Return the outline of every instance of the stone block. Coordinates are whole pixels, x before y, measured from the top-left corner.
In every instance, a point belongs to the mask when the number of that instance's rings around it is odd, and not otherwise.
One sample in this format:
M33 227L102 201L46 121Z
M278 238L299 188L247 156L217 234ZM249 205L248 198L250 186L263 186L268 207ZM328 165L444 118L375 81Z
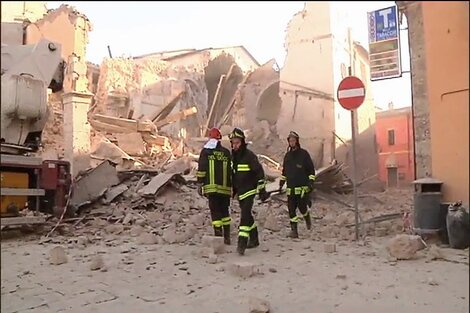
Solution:
M203 236L202 241L202 246L205 247L211 248L214 254L220 254L225 253L225 246L223 237L207 236Z

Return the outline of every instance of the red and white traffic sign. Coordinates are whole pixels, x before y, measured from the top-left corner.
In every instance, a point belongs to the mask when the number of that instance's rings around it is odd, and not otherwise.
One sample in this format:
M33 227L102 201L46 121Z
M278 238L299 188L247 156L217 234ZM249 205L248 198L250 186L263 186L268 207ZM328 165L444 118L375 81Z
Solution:
M365 91L365 87L362 81L358 78L354 76L351 76L344 78L338 86L337 95L338 100L342 107L348 110L353 110L358 108L364 101L366 92Z

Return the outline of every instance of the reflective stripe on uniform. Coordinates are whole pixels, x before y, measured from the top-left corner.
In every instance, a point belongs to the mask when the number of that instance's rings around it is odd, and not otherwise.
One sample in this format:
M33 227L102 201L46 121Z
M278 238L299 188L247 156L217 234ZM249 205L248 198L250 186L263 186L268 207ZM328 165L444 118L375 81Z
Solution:
M222 227L223 223L221 220L214 220L216 221L212 221L212 225L215 227Z
M292 192L292 188L287 188L286 191L287 195L301 195L302 198L303 196L303 195L309 191L309 187L307 186L303 186L299 187L295 187L294 189L294 192Z
M250 227L250 231L257 227L256 223L255 223Z
M242 237L247 237L248 239L251 229L251 227L249 226L240 226L239 229L239 236Z
M307 210L305 214L302 215L305 217L307 217L309 215L309 211Z
M296 216L292 218L291 217L290 222L297 223L299 222L299 218L300 217Z
M222 184L224 187L227 186L227 171L228 163L229 162L225 161L223 163L223 180Z
M265 180L259 180L258 183L257 187L257 191L258 191L266 187L266 183Z
M209 185L214 185L215 183L215 161L212 159L210 159L209 162Z
M206 175L206 171L198 171L196 175L197 177L204 178Z
M250 171L250 167L249 164L238 164L237 167L237 172L245 172Z
M309 179L314 181L316 178L316 176L314 175L309 175Z
M231 195L231 188L215 184L209 184L203 186L203 192L206 193L218 193L226 195Z
M230 225L231 223L231 217L225 217L221 219L222 225Z
M284 180L285 181L286 180L286 176L283 176L283 174L280 178L280 180Z
M249 196L253 196L256 195L257 191L257 189L255 189L248 191L241 195L239 195L238 199L241 200L242 200L249 197Z

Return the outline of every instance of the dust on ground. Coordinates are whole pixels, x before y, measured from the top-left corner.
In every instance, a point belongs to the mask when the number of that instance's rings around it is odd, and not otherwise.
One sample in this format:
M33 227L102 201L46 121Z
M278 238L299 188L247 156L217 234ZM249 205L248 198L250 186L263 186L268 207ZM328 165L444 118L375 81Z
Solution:
M315 220L314 230L307 232L304 223L300 225L300 240L285 239L288 228L288 218L279 219L280 231L271 231L260 226L261 246L247 251L244 257L235 252L236 229L232 235L232 245L222 254L209 253L201 244L200 236L212 234L209 221L199 229L198 236L172 244L149 237L147 232L136 231L138 225L126 225L118 235L115 230L96 229L93 235L62 236L57 233L47 239L38 235L3 240L1 247L1 312L165 312L169 313L192 312L198 313L264 312L250 306L254 298L269 302L270 312L413 312L469 312L469 283L468 250L457 250L431 245L417 253L412 260L399 261L391 257L386 250L387 243L395 234L391 233L386 237L366 237L358 242L339 238L323 238L321 220ZM59 265L52 265L50 251L57 246L64 248L65 260ZM281 212L283 206L279 206L274 212ZM330 252L332 244L337 252Z

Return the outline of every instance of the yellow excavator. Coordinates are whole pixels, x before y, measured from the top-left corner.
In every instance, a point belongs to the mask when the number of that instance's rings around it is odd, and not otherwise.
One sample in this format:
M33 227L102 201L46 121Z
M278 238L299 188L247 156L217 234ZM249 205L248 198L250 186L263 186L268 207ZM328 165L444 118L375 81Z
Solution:
M0 219L2 227L16 225L42 223L45 219L37 214L26 216L25 209L32 210L36 213L40 211L57 215L61 214L66 208L71 186L70 166L69 162L60 160L44 160L40 157L34 156L41 144L41 138L49 113L47 102L48 87L53 93L62 91L65 67L61 55L61 46L43 38L38 44L17 46L1 45L1 119L0 190L1 201L0 212Z

